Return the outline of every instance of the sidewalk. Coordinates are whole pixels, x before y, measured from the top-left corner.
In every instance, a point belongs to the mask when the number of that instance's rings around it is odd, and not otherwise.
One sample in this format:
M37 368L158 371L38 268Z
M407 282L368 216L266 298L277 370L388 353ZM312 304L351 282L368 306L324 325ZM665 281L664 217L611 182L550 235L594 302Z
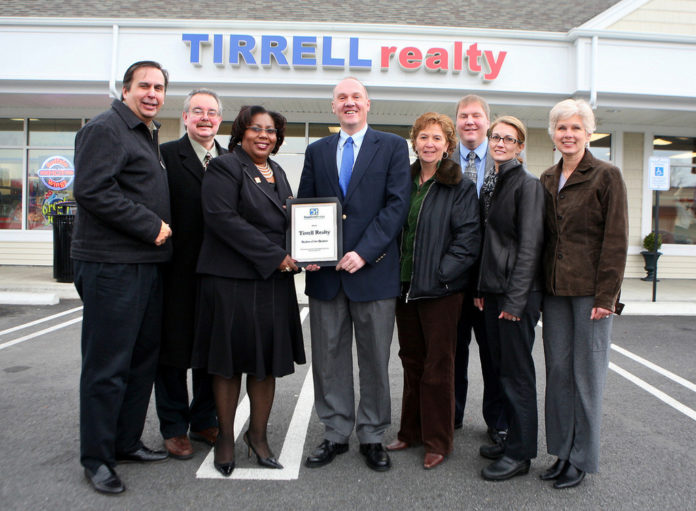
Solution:
M644 282L639 279L625 279L623 286L621 300L626 305L624 315L651 315L696 316L696 279L663 279L657 283L657 301L652 303L652 282ZM42 266L0 266L0 304L20 304L43 305L57 304L60 299L80 299L73 284L58 283L54 280L52 267ZM296 279L298 301L302 304L307 304L307 298L304 294L304 274L297 274Z

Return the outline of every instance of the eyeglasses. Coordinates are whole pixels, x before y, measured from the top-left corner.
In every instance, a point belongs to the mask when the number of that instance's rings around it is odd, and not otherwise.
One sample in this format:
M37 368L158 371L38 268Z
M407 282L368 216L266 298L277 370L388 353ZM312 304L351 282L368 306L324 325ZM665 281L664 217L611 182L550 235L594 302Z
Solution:
M489 137L489 140L495 144L502 140L503 141L505 145L512 145L520 142L520 141L508 135L508 136L501 137L500 135L494 134Z
M197 117L202 117L205 115L210 118L214 118L219 116L220 115L221 115L219 111L214 109L206 110L199 108L195 108L191 110L191 114Z
M265 131L267 135L273 135L277 134L278 130L274 128L264 128L257 126L250 126L246 129L249 129L258 134Z

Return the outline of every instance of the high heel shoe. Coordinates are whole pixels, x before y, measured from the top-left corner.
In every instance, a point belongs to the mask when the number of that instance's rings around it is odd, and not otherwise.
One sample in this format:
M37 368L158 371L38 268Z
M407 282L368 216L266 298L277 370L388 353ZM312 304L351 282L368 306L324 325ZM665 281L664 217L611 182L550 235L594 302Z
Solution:
M258 465L269 468L279 469L283 469L283 467L276 459L272 452L269 457L263 458L259 455L252 443L249 441L248 431L244 433L243 439L246 444L248 448L248 456L250 459L252 450L256 456Z
M232 462L220 463L214 462L214 467L225 477L230 477L235 467L235 461L233 460Z

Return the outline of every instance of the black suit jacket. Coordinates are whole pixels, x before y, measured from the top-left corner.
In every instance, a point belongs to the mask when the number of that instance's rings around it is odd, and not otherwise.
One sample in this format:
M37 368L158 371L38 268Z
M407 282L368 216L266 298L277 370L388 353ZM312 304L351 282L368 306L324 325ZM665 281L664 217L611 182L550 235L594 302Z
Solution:
M183 368L189 367L194 334L195 309L197 288L195 272L198 256L203 238L203 216L201 202L201 184L204 174L204 169L193 148L187 134L178 140L162 144L160 148L162 158L167 168L172 218L171 225L172 229L173 259L164 269L164 303L162 341L160 353L160 363ZM215 141L219 156L228 152Z
M292 197L292 192L283 169L276 163L269 160L275 176L277 193L273 184L268 183L242 148L238 145L232 152L211 161L202 184L202 199L204 222L204 237L197 267L197 273L240 279L264 279L284 276L277 268L287 254L285 247L287 216L284 206L286 199Z

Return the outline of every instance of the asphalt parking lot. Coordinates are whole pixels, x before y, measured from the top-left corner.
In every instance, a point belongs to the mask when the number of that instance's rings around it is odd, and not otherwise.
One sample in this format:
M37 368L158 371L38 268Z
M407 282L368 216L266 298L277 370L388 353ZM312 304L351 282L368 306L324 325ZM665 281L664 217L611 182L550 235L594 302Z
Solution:
M208 448L196 443L194 458L186 461L172 460L152 466L126 465L117 468L128 489L122 496L108 497L96 494L84 479L78 457L78 382L80 367L80 301L66 299L56 306L0 306L0 444L4 453L0 459L0 508L5 509L271 509L643 509L694 509L696 501L696 454L692 448L696 427L696 326L693 317L630 316L615 318L610 368L605 396L600 474L588 476L580 487L559 492L537 477L554 458L546 454L543 430L544 363L539 327L535 349L540 417L539 455L533 462L530 474L500 483L483 482L478 473L488 462L478 456L478 446L485 441L485 426L480 415L482 386L476 354L472 354L470 394L463 428L455 433L455 450L442 466L427 472L422 469L422 451L417 448L392 454L393 470L380 474L366 468L353 438L349 452L322 469L306 469L301 462L322 438L322 429L312 408L310 365L299 366L294 374L278 381L276 399L269 427L269 442L286 468L282 471L258 468L238 442L235 476L229 480L216 477ZM395 338L392 346L391 377L393 426L384 438L387 442L395 437L400 414L402 375ZM151 447L161 446L157 420L151 405L143 439ZM237 432L243 431L245 400L241 400ZM306 352L310 354L308 324L305 320Z

